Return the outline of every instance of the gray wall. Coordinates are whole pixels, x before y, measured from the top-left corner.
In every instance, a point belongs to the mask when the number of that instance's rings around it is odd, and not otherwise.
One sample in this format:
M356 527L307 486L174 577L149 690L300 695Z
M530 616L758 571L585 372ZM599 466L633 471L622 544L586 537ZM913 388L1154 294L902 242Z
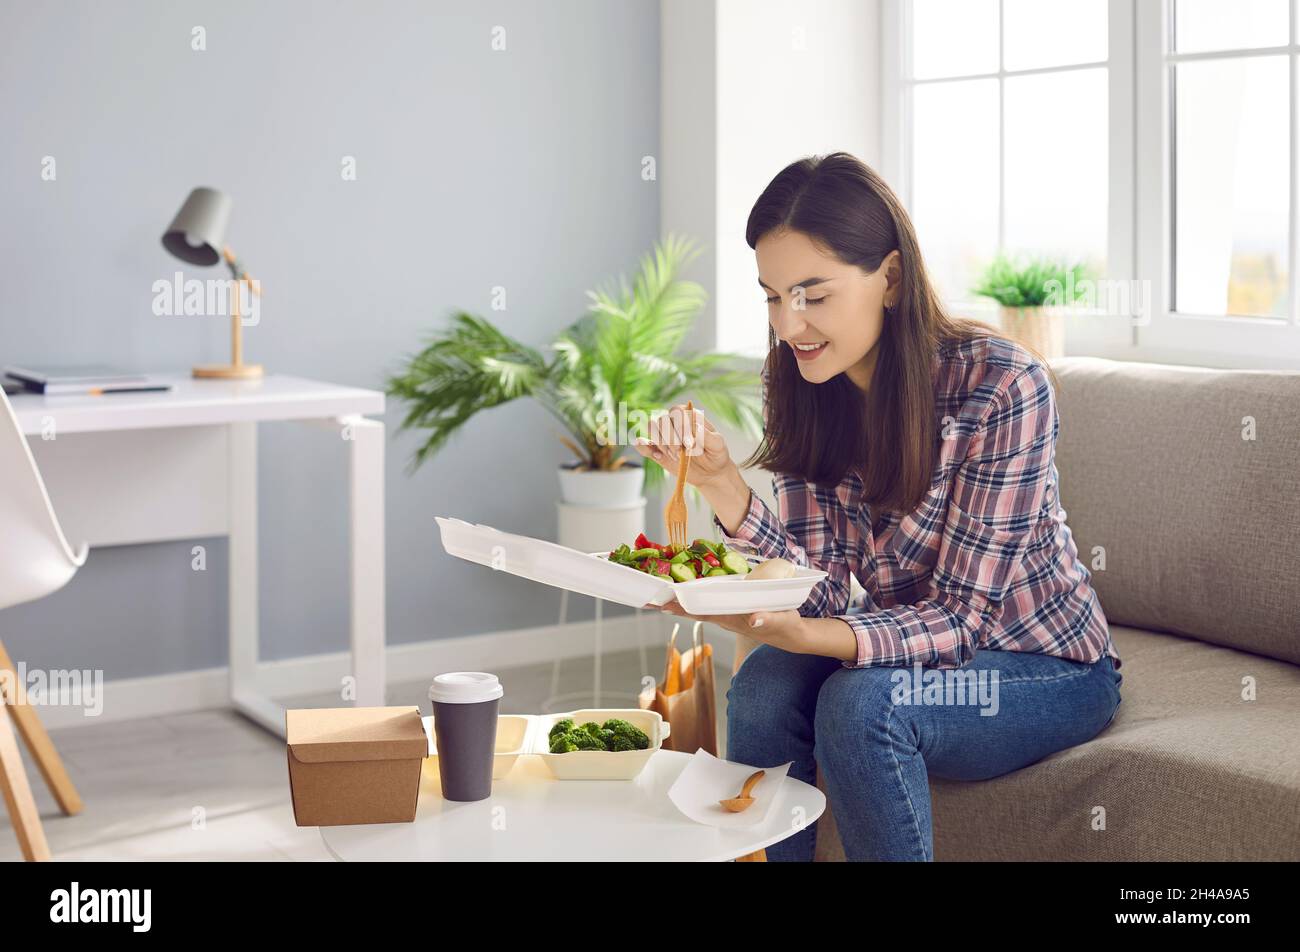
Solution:
M181 267L160 248L160 234L191 186L214 185L235 199L228 239L267 289L259 326L246 331L246 356L278 372L376 388L396 362L457 307L494 317L523 340L539 345L586 308L585 289L633 266L658 234L658 186L641 180L640 159L658 146L658 7L654 0L451 3L412 2L30 3L2 0L0 19L0 268L4 275L0 362L112 362L160 372L227 358L229 332L221 319L153 316L151 285ZM556 465L566 458L543 411L522 403L480 417L447 454L408 477L411 436L389 440L387 494L389 643L399 643L554 622L558 593L451 559L440 549L433 515L449 514L540 537L555 532ZM192 572L189 543L99 549L64 591L0 614L0 634L16 657L44 667L103 667L108 678L139 676L225 664L225 544L209 539L208 572ZM307 428L268 424L260 437L263 656L274 660L346 647L346 468L336 438ZM489 32L498 23L507 30L507 51L492 52ZM489 310L494 285L508 288L508 312ZM344 155L357 157L357 181L341 180ZM207 51L191 50L191 28L206 27ZM57 181L40 180L45 155L57 160ZM391 434L401 408L386 414Z

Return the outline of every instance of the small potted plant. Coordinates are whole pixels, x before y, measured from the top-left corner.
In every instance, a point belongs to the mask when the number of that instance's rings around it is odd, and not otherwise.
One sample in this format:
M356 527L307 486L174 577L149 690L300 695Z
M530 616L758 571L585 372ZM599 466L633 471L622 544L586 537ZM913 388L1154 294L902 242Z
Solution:
M479 412L523 398L535 399L565 430L558 438L577 458L559 470L563 502L581 506L615 507L637 504L645 486L656 487L665 475L657 464L624 454L654 414L689 396L718 419L755 438L761 434L762 422L758 375L736 354L687 352L680 349L707 297L699 283L677 279L680 269L699 253L692 242L670 236L644 256L631 286L621 276L616 286L587 292L592 302L587 313L556 336L544 353L515 340L484 318L460 311L388 380L388 392L409 407L400 428L424 430L428 434L413 456L412 469L437 452Z
M984 270L972 293L995 300L999 304L1002 329L1009 335L1049 359L1064 356L1064 309L1082 299L1091 283L1091 269L1084 263L1071 264L1052 258L1018 259L1000 253Z

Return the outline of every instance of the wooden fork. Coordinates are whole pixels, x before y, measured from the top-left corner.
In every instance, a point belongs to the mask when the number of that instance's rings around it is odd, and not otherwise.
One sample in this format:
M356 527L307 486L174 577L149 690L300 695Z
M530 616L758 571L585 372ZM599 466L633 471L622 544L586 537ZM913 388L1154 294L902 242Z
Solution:
M674 492L664 509L664 515L670 546L679 550L687 547L687 512L684 497L684 491L689 464L689 459L686 442L686 433L693 430L693 403L688 400L682 443L680 449L676 484Z

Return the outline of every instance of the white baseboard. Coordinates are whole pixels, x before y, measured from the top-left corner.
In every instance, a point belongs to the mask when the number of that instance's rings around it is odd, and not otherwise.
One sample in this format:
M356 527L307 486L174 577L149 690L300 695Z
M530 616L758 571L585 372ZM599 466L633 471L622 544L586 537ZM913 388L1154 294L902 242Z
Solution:
M448 670L496 670L592 655L596 628L593 620L466 636L389 646L385 652L389 683L428 679ZM68 704L42 705L36 710L47 728L81 726L224 707L228 705L228 670L223 667L148 677L114 680L103 683L102 714L88 717L83 706ZM281 698L336 690L353 665L347 651L259 663L257 673L259 691L271 697ZM652 659L660 665L672 619L657 612L643 612L640 616L634 615L605 618L601 627L602 653L631 650L643 642ZM708 639L715 647L715 657L722 657L729 666L735 636L710 625ZM689 627L684 623L682 632L689 640Z

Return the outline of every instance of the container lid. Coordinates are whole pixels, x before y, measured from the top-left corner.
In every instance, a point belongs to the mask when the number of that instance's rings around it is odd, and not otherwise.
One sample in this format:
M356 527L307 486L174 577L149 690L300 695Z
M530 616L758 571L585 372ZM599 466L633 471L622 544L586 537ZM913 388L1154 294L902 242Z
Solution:
M292 709L286 711L286 741L297 760L307 763L320 763L344 761L367 761L422 758L427 755L427 740L418 706L312 709Z
M428 692L430 700L441 703L476 703L500 698L504 695L503 688L496 675L484 672L452 672L436 676Z

